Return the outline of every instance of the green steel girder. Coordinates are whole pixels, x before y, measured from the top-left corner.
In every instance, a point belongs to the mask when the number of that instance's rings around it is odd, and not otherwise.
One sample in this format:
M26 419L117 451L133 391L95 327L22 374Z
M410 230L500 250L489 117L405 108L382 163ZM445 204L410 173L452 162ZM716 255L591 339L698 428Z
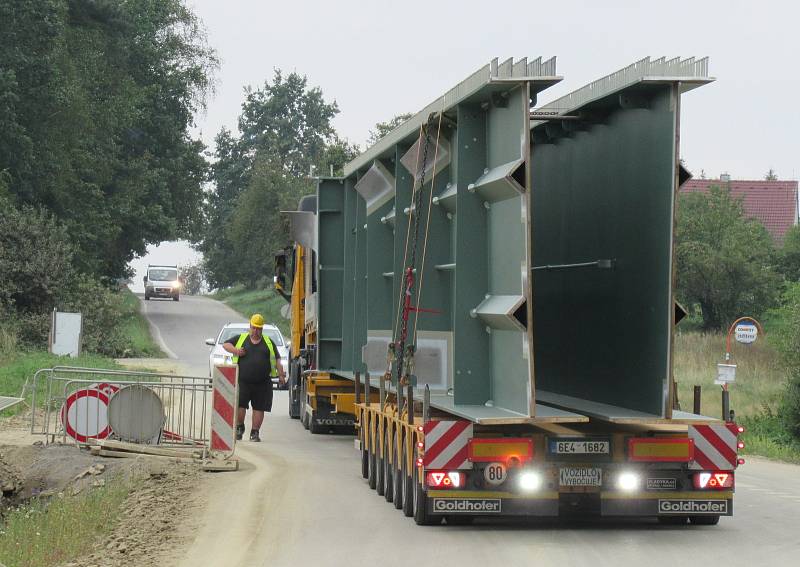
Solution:
M348 164L343 179L321 179L318 186L318 295L319 368L339 370L344 375L367 370L381 375L386 369L386 346L396 331L411 214L419 214L421 227L417 255L417 282L423 279L419 306L440 311L410 316L409 329L418 328L417 387L429 384L442 409L479 420L514 417L546 420L555 414L536 403L536 392L603 403L650 415L669 417L673 320L673 240L674 196L677 184L680 93L708 81L706 61L644 60L543 107L553 118L531 120L530 112L537 93L557 81L554 63L490 63ZM428 171L420 211L410 211L414 182L407 154L418 140L420 124L434 124L431 136L448 149L448 159L435 173ZM535 266L586 263L600 259L613 259L613 269L588 268L532 271ZM565 413L558 420L581 420L581 415Z

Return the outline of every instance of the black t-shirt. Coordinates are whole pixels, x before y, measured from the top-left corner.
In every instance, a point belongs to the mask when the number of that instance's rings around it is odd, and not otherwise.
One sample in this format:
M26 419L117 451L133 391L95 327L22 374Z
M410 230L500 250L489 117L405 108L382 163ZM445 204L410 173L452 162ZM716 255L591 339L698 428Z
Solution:
M247 336L241 348L245 350L246 354L238 358L239 374L239 378L240 382L257 383L267 382L271 384L270 374L271 370L270 353L266 343L267 338L263 335L261 339L257 344L253 344L250 336ZM235 346L239 339L239 336L234 336L225 343ZM273 343L275 351L276 363L279 359L279 354Z

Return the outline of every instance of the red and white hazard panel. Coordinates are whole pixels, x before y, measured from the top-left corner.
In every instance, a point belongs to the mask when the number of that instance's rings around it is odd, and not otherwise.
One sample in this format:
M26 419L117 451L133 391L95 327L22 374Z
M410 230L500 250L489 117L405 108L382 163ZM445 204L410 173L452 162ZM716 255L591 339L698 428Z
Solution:
M702 470L714 469L719 470L732 470L736 468L738 456L737 452L739 428L735 423L727 423L723 425L690 425L688 429L689 436L694 442L694 461L689 465L689 469Z
M471 422L465 421L430 421L424 424L424 449L423 464L426 469L443 469L447 470L471 468L468 456L468 442L473 434L473 427Z
M214 367L212 387L211 447L211 451L233 452L235 445L235 424L237 401L238 366L223 365Z

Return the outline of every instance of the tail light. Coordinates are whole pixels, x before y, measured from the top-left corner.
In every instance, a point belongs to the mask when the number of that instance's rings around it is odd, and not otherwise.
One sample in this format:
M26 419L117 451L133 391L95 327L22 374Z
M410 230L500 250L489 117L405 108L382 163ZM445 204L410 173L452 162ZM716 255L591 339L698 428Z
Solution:
M716 471L712 472L701 472L693 475L693 484L695 489L704 490L720 490L733 488L734 484L734 475L730 472L721 472Z
M457 471L426 471L426 485L431 488L443 489L460 488L462 487L465 479L465 474Z

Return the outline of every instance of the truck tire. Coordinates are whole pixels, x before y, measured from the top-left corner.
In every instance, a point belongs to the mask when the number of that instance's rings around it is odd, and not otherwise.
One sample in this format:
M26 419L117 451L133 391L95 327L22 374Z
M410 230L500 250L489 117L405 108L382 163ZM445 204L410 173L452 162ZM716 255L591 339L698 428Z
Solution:
M419 481L418 476L419 467L414 466L413 480L413 488L414 520L417 525L436 525L441 524L442 516L435 515L427 513L427 503L428 497Z
M146 293L145 292L144 299L147 301L151 300L150 299L150 295Z
M295 361L291 361L289 369L289 377L287 382L288 386L288 413L290 418L295 419L299 419L300 415L299 392L299 388L297 376L297 370L299 366Z
M407 517L412 517L414 514L414 500L412 492L413 492L413 478L409 475L407 471L406 457L405 454L401 464L402 472L402 476L404 484L402 492L402 508L403 514Z
M376 491L379 496L384 495L385 489L384 466L384 462L385 442L382 447L378 446L377 450L376 465Z
M372 450L368 450L368 484L371 489L375 489L377 484L376 480L376 455Z
M320 434L326 432L326 427L318 423L316 417L316 412L311 412L308 418L309 426L309 431L315 435Z
M475 519L474 516L462 515L446 515L445 520L447 525L460 526L471 525Z
M369 474L369 456L366 450L361 450L361 471L363 479L367 479Z
M694 525L704 525L709 526L718 524L721 516L715 515L710 515L708 516L690 516L689 518L690 522Z
M403 503L403 494L404 476L401 463L404 457L400 456L399 461L397 456L395 460L392 473L393 473L393 502L395 509L402 509ZM398 441L398 448L403 447L402 437ZM396 452L402 453L402 450ZM400 437L399 432L397 437Z
M658 522L663 525L669 525L673 526L680 525L685 525L689 518L685 516L658 516Z
M179 302L180 298L177 294L176 296L173 296L173 300L177 302L178 300Z
M390 457L392 454L392 445L387 435L385 446L386 448L383 459L384 465L383 475L384 485L384 496L386 501L390 503L393 501L394 495L394 491L393 482L394 478L393 469L393 463L390 463ZM394 457L391 461L397 461Z

